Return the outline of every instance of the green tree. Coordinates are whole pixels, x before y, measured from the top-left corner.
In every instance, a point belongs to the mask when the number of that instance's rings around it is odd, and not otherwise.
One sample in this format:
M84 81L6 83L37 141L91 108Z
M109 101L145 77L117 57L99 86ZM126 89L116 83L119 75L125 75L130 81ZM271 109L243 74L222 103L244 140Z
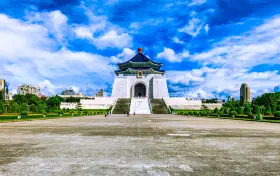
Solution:
M280 111L276 111L274 114L275 117L280 117Z
M225 107L224 114L229 114L229 110L230 109L226 108Z
M11 111L13 113L18 113L19 111L19 107L18 102L17 104L16 102L12 104Z
M21 107L21 111L24 111L28 112L28 108L29 110L28 105L27 103L22 103Z
M3 114L5 111L5 106L4 102L0 102L0 110Z
M38 105L37 110L39 112L40 112L44 110L45 111L47 111L47 105L43 102L42 102Z
M230 113L228 114L233 115L237 115L237 112L235 111L230 111Z
M214 98L210 99L205 99L204 102L207 103L217 103L218 101L218 99L217 98Z
M38 112L37 106L35 104L31 104L30 109L30 111L34 113Z
M27 94L26 97L28 101L28 104L31 105L33 104L37 106L40 102L41 101L39 97L33 94Z
M237 113L240 115L243 114L243 108L240 106L239 105Z
M260 108L257 104L256 106L256 110L257 120L262 120L263 118L261 113L260 112Z
M232 111L236 111L235 106L232 104L230 107L230 113Z
M6 101L7 105L7 112L10 113L11 113L12 101Z
M274 114L277 110L277 105L275 104L274 103L271 107L272 114Z
M261 106L261 105L268 106L268 105L271 106L273 104L275 104L280 101L280 92L276 92L274 93L266 93L262 95L257 97L254 101L255 104Z
M26 95L19 95L17 94L13 96L14 103L15 102L19 104L19 105L23 103L28 103L28 101L26 97L24 96Z
M203 103L201 109L204 110L208 110L208 107L205 105Z
M214 109L214 113L217 114L218 114L219 110L217 107Z
M0 90L0 101L4 101L5 99L4 94L5 96L5 94L4 90Z
M257 105L255 106L256 110L256 114L260 114L260 107Z
M61 103L64 99L58 96L53 96L55 97L51 97L47 99L47 103L49 110L50 111L52 112L53 110L58 109L59 109Z
M244 114L248 114L251 113L251 109L249 104L246 104L244 110Z
M280 104L278 105L276 110L279 111L280 111Z
M225 108L223 107L219 110L219 114L224 114L225 112Z
M74 103L79 103L81 98L77 97L69 97L65 99L65 102Z
M258 105L254 105L252 111L253 114L257 114L256 110L257 106L260 107Z
M265 107L264 115L265 114L266 115L270 115L271 113L271 107L269 105Z

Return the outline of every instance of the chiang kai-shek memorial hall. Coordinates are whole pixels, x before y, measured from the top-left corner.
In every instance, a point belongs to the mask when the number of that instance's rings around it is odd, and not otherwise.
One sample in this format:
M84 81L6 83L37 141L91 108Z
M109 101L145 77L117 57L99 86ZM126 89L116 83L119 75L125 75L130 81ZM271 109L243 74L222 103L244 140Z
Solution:
M118 63L119 70L115 70L115 76L112 93L111 97L122 98L147 97L150 98L168 98L169 96L165 72L164 70L160 70L163 64L155 62L146 57L142 52L142 48L138 48L138 53L133 57L129 60L123 63Z

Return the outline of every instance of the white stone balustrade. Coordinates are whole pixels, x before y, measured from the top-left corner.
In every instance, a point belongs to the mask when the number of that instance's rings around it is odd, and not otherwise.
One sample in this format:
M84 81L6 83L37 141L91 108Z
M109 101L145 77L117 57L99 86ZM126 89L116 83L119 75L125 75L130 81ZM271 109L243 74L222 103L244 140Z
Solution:
M215 109L216 107L220 109L222 106L222 104L220 103L207 103L203 104L201 100L189 100L183 97L172 97L170 98L164 98L165 103L169 106L170 106L174 109L186 109L195 110L199 110L203 107L201 106L204 105L208 107L208 109Z
M76 109L77 103L68 103L62 102L60 106L61 109Z
M93 99L81 99L80 102L82 105L82 109L108 109L114 104L117 99L118 98L106 97L97 97ZM78 103L61 103L61 104L60 108L62 109L64 108L75 109L77 104Z
M151 111L149 103L149 99L145 97L141 98L133 98L131 99L130 114L151 114Z
M207 106L208 109L213 110L216 108L220 109L222 107L222 103L204 103L203 105Z

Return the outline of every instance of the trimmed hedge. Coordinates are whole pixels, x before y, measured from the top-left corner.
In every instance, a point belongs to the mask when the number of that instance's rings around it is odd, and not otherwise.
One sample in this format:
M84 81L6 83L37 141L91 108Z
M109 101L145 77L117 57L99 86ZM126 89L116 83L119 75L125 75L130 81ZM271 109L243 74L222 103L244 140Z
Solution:
M275 118L276 117L280 117L280 111L278 111L274 113Z
M13 119L18 119L18 116L8 116L4 115L6 116L0 116L0 120L4 120Z
M256 120L263 120L263 118L262 114L257 114L257 116Z
M248 116L248 118L255 118L255 115L253 113L249 113Z
M259 118L256 114L250 113L247 115L234 115L234 116L235 118L244 119L255 119L256 116L256 120L275 120L279 121L280 119L280 117L266 116L262 116L260 113ZM185 115L192 115L194 112L194 114L199 113L199 115L204 116L217 117L234 118L232 117L233 115L225 114L216 114L212 113L209 111L205 111L195 112L189 111L187 112L179 112L176 114ZM237 112L231 112L231 114L235 114ZM279 112L280 114L280 111Z
M43 114L37 114L35 115L29 115L21 116L21 118L42 118L43 116Z
M22 111L21 114L23 116L27 116L28 112L27 114L27 111Z
M280 120L280 118L279 117L267 116L263 116L263 119L266 120Z
M25 115L26 114L25 112L20 114L16 115L18 114L6 115L0 115L0 120L5 120L18 119L18 116L21 116L21 119L43 118L44 118L44 114L29 114ZM101 111L99 112L88 112L80 114L78 113L73 113L73 116L92 115L97 114L95 115L100 114L105 114L108 112L106 111ZM56 118L57 116L57 118L64 116L72 116L72 114L70 113L63 113L62 116L60 116L60 114L45 114L45 118L51 117ZM23 113L24 115L22 115Z
M236 116L237 114L237 112L235 111L230 111L230 115L232 115Z

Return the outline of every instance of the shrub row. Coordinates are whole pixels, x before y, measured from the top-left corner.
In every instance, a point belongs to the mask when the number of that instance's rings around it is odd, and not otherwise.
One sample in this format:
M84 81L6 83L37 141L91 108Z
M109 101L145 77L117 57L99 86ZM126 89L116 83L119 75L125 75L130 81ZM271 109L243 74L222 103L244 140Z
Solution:
M193 115L208 116L219 117L217 116L222 117L232 117L234 116L236 118L255 119L255 118L259 120L265 119L263 120L280 120L280 118L279 117L267 116L262 116L258 117L258 116L251 113L250 113L247 115L239 115L235 112L231 112L230 114L215 114L211 113L208 111L192 112L194 111L188 111L184 112L179 112L176 114L183 115Z
M13 116L15 115L11 116L6 115L4 116L0 116L0 119L3 120L14 119L18 119L18 116Z
M26 113L21 113L20 115L22 119L33 118L42 118L44 117L44 114L27 114L26 116ZM0 116L0 120L3 119L1 120L17 119L19 115L2 115ZM73 113L73 116L87 115L91 115L106 114L103 112L92 112L88 113L82 113L84 114L77 113ZM45 115L45 117L60 117L60 115L60 114L49 114ZM61 114L63 116L72 116L72 114L68 113L63 113L65 114Z

